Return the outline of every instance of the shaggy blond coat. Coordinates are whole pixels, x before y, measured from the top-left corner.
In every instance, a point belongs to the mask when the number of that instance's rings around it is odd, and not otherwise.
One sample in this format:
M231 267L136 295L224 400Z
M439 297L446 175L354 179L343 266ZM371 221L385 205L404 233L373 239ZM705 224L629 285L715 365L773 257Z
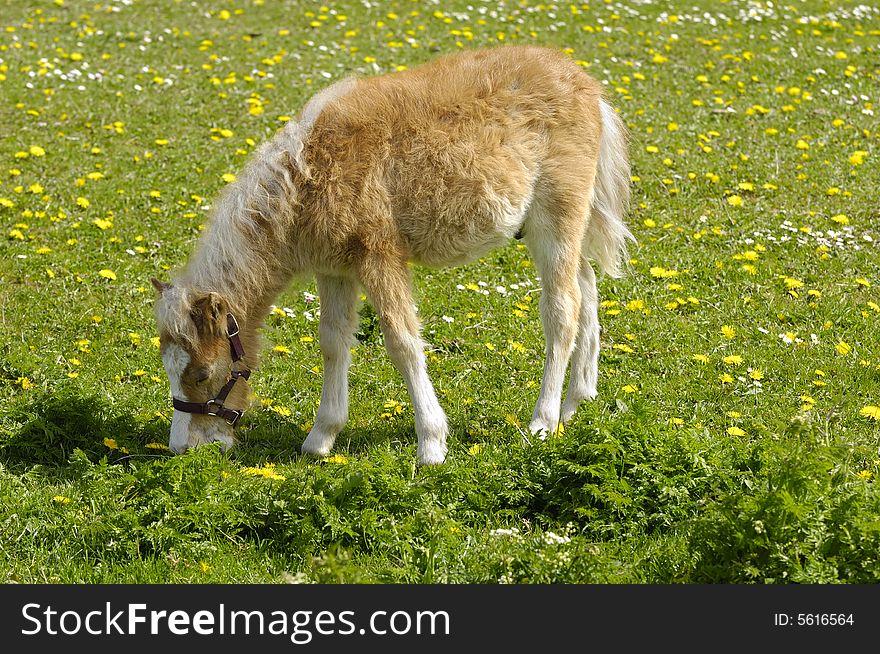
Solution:
M320 337L325 376L320 408L303 451L326 455L348 417L347 374L361 288L377 310L389 355L405 379L414 408L421 463L442 463L446 453L447 422L428 377L410 285L409 262L441 267L469 261L519 235L527 242L542 280L541 313L547 345L543 383L530 427L533 434L546 434L571 417L580 401L596 395L599 330L595 278L589 258L610 275L617 275L630 233L622 220L630 189L624 125L603 98L601 86L561 52L533 47L511 47L456 54L406 71L373 78L340 81L312 98L300 115L263 146L216 203L210 223L185 271L170 285L156 283L161 296L155 305L163 355L173 391L189 401L204 402L227 380L231 364L225 343L225 314L231 311L240 321L247 356L242 365L256 367L257 331L272 302L296 274L315 274L321 299ZM171 446L178 451L212 439L232 444L232 431L218 418L174 413ZM564 374L571 359L571 372L565 405L560 408ZM244 403L245 385L239 382L228 403Z

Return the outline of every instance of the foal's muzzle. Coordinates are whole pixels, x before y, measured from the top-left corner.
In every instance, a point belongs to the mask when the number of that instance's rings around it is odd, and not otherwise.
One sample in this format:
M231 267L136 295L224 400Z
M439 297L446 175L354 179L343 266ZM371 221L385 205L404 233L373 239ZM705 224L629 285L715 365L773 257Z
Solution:
M232 369L230 377L215 397L203 403L191 402L173 397L172 402L174 409L181 412L219 417L225 420L229 425L234 426L244 413L244 409L234 409L224 406L226 400L233 387L239 379L247 380L252 372L247 367L239 370ZM228 336L233 364L242 359L245 353L239 334L239 326L234 316L228 312L227 317Z

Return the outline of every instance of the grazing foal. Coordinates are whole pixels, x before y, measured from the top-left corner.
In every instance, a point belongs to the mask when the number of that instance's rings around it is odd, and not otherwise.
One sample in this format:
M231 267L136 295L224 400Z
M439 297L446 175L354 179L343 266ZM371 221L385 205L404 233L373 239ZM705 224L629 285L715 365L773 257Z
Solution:
M215 440L233 445L233 426L247 402L247 376L257 363L257 331L275 298L296 274L315 274L321 301L319 334L325 372L321 400L313 428L302 445L303 452L326 455L348 419L348 372L362 288L377 312L388 353L405 380L414 409L420 463L442 464L447 451L448 424L429 379L407 262L439 267L470 261L520 235L529 247L542 282L540 310L546 342L545 373L529 430L534 434L547 435L573 416L580 402L596 396L599 342L596 280L590 258L608 274L617 276L630 233L623 221L630 181L624 125L603 97L601 86L564 54L537 47L509 47L455 54L412 69L378 77L340 81L311 98L296 121L291 121L262 147L216 203L211 220L184 272L171 285L153 280L160 295L155 306L163 361L175 400L169 447L176 452ZM565 402L560 408L565 372L572 361Z

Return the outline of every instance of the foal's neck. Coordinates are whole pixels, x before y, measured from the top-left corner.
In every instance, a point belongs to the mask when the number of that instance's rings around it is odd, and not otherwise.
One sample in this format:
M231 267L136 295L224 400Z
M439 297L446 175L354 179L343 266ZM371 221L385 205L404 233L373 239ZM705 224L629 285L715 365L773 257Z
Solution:
M237 179L223 191L215 204L212 220L200 240L197 251L187 267L184 282L192 288L217 292L229 303L230 308L239 320L244 339L250 342L250 351L256 352L256 330L262 322L275 298L287 285L294 273L304 269L301 252L294 252L289 236L299 216L297 205L297 174L289 153L302 151L301 130L284 129L258 150Z
M211 222L200 239L197 249L187 266L180 282L186 287L201 292L216 292L227 302L240 327L248 365L256 368L256 356L259 346L256 332L268 313L271 305L288 283L292 275L289 264L280 258L278 245L270 248L264 234L252 234L252 225L234 197L223 197Z

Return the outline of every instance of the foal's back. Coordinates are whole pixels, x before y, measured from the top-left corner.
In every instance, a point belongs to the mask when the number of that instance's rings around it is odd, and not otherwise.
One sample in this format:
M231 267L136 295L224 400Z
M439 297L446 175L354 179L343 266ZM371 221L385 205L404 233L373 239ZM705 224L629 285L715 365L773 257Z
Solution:
M564 180L570 192L589 194L598 150L600 85L571 60L557 51L532 47L513 47L455 54L396 74L359 80L350 92L323 108L305 145L305 157L313 176L304 190L314 201L306 203L316 215L310 217L335 246L332 258L350 259L353 252L381 248L394 255L436 266L464 262L510 239L520 230L535 202L552 203L557 180Z

